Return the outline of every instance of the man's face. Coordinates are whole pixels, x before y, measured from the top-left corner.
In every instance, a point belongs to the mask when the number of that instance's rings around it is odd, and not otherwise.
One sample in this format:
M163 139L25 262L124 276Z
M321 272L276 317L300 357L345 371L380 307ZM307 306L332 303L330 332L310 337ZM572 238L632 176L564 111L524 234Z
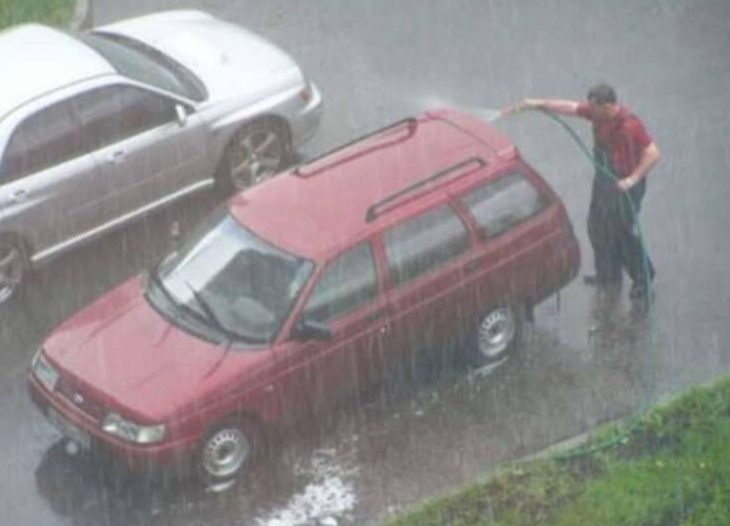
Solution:
M606 119L610 118L614 116L616 112L616 105L612 103L603 103L592 100L589 100L589 104L591 108L593 114L599 119Z

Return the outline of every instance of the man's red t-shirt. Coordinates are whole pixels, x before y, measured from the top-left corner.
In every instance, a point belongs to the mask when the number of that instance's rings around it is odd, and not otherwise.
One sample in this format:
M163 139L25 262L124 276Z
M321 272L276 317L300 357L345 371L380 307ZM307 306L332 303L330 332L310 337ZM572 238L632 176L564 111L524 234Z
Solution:
M602 119L596 118L589 104L586 102L578 104L577 115L593 122L593 132L596 145L602 147L611 153L611 158L616 175L621 179L628 177L639 162L644 149L653 142L640 119L634 115L626 108L620 106L617 115L608 119Z

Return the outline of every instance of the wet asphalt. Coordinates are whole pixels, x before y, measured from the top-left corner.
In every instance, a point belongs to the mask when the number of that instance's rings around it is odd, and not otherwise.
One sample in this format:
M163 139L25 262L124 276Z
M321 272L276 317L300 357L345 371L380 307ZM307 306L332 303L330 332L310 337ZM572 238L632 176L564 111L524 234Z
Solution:
M301 151L311 156L391 121L439 105L498 108L524 96L579 98L598 79L615 83L621 99L643 118L663 154L651 176L641 224L658 271L655 304L648 315L631 307L625 290L598 294L577 280L539 307L521 352L486 376L476 377L461 368L425 368L416 381L397 381L357 405L345 406L324 421L290 428L277 437L268 458L259 461L241 483L223 492L206 491L179 480L134 477L108 470L90 458L69 455L59 434L35 411L27 397L24 378L33 351L56 324L113 286L159 259L170 248L169 225L176 220L189 229L219 201L216 195L204 194L60 258L38 272L25 294L0 308L0 523L46 525L196 524L273 526L372 524L413 503L481 477L498 466L595 427L598 423L635 414L649 403L728 374L730 330L730 209L727 94L730 90L730 4L725 0L654 2L556 0L539 2L398 0L362 2L271 0L266 2L223 0L94 0L96 24L164 8L195 6L251 28L289 51L323 90L326 108L320 134ZM593 258L584 232L592 168L562 129L538 114L526 114L497 123L565 200L583 248L583 271L590 272ZM575 122L581 137L591 140L587 124Z

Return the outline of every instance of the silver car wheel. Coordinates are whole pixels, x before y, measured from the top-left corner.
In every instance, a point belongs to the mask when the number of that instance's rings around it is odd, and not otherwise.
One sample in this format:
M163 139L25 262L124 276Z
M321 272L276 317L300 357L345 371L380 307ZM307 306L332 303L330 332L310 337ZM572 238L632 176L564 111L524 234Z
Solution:
M502 357L509 349L515 338L517 329L515 316L512 309L508 307L501 307L490 312L482 321L478 329L477 340L478 351L481 356L488 361L493 361Z
M234 189L242 190L259 183L278 173L284 167L287 149L285 141L275 128L264 124L259 124L243 129L231 144L228 154L228 170L231 184Z
M8 240L0 239L0 304L8 299L23 281L25 269L25 265L23 253L14 243Z
M242 468L251 453L252 445L249 438L242 429L234 426L227 426L219 429L210 436L205 443L202 450L202 467L208 476L215 479L221 479L233 476Z

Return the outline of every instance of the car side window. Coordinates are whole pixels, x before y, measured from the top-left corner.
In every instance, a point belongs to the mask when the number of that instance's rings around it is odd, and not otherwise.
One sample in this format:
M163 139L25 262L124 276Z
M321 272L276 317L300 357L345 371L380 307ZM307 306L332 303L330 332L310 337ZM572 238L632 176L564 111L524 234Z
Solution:
M73 119L68 101L62 101L49 106L26 118L15 130L9 140L0 168L0 183L14 180L64 162L74 158L84 153L77 123Z
M304 319L324 323L350 312L372 300L377 296L377 280L372 251L369 242L363 242L334 259L325 269L308 300L303 313Z
M548 200L524 175L518 172L511 172L506 175L479 187L463 196L462 200L478 223L484 230L487 237L495 237L546 208Z
M448 205L443 205L395 226L385 232L383 238L392 278L395 285L403 284L429 271L445 264L464 252L469 248L469 236L466 227L454 212Z
M74 98L75 109L93 149L101 148L173 121L176 117L175 102L160 95L131 86L108 86L93 90Z

